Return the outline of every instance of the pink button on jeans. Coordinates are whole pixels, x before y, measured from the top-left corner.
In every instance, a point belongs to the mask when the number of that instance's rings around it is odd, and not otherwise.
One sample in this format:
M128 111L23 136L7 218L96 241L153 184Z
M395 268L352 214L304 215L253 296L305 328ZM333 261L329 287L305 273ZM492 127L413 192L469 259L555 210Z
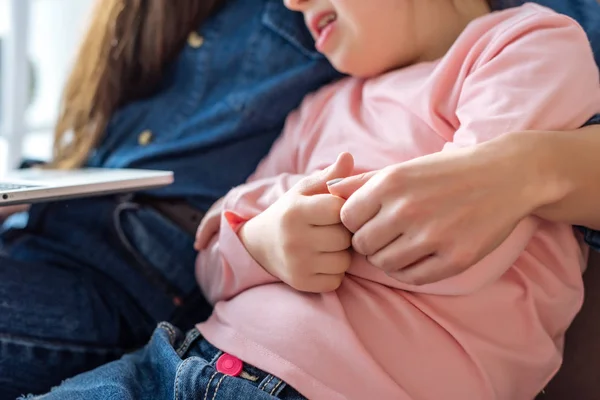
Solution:
M217 371L226 375L232 376L236 377L240 375L243 369L243 362L238 358L226 353L222 354L216 362L216 367Z

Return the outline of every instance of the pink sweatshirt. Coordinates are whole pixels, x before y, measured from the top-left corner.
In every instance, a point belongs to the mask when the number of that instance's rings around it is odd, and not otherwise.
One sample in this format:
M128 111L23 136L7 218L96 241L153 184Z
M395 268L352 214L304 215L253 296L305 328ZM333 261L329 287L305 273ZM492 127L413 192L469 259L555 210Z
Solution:
M339 290L328 294L299 293L268 273L250 257L235 233L240 224L262 212L303 176L332 164L340 152L349 151L356 159L356 173L374 170L427 154L480 143L511 131L575 129L600 110L599 76L587 38L575 21L538 6L526 5L517 9L490 14L470 24L445 57L438 61L416 65L369 80L349 78L329 86L306 98L299 110L290 115L282 136L248 183L232 190L225 198L220 234L197 260L197 280L215 308L211 319L197 326L209 343L281 378L310 399L398 399L478 399L532 399L560 367L564 333L582 304L584 256L570 226L548 222L534 217L525 218L497 250L459 276L424 286L405 285L387 276L357 254Z

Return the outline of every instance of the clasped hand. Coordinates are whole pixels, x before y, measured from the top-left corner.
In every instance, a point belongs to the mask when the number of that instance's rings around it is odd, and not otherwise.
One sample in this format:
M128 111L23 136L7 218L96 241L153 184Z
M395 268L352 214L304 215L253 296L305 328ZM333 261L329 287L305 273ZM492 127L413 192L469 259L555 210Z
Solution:
M241 229L239 235L250 254L270 273L298 290L310 292L327 292L338 288L351 263L351 249L367 257L370 263L392 277L407 284L420 285L432 283L460 274L492 251L507 238L519 221L530 212L527 202L517 188L522 184L514 175L497 169L497 164L487 154L477 155L467 148L451 152L441 152L365 174L352 176L353 157L343 153L332 166L302 180L264 212L247 222ZM218 228L218 218L204 218L198 248L202 248ZM212 222L213 228L205 229ZM220 207L215 215L220 216Z

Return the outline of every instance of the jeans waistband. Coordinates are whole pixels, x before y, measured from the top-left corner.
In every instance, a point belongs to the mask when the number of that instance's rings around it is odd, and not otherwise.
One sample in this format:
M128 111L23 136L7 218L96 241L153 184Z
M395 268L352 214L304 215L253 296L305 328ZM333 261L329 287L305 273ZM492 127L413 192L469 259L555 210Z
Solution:
M180 338L175 345L178 355L183 359L194 356L200 357L207 361L210 365L215 366L218 361L225 353L214 346L202 337L202 335L196 328L189 330L184 337L178 329L167 323L161 323L158 327L166 330ZM287 400L297 400L306 399L297 390L276 376L244 362L243 363L243 368L239 378L244 379L259 389L277 398Z

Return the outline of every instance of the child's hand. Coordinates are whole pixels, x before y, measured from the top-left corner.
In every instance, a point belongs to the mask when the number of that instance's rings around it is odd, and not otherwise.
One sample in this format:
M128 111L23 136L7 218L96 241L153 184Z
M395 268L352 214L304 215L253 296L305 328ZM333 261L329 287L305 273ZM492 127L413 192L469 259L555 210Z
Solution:
M198 228L196 233L194 246L195 250L200 251L206 249L214 235L218 233L220 228L220 224L223 205L223 197L214 203L203 218Z
M340 212L345 200L328 193L326 183L331 180L349 176L353 169L353 158L349 153L343 153L334 164L325 170L303 179L266 210L242 226L239 233L240 238L251 255L267 271L295 289L301 291L320 293L336 290L340 285L351 262L351 234L341 223Z

